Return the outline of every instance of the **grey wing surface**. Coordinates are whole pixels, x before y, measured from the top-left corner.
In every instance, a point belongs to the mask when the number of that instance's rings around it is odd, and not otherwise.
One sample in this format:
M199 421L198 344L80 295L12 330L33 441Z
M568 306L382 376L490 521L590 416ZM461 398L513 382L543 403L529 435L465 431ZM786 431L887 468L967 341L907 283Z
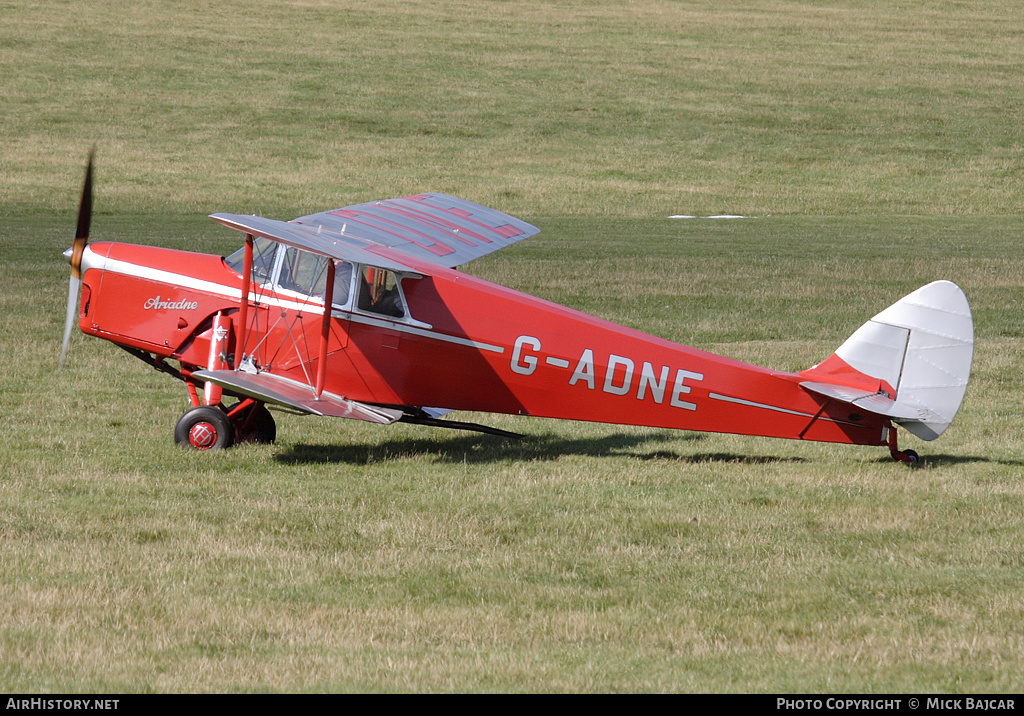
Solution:
M406 197L370 202L299 217L292 223L342 236L357 238L370 243L386 246L416 258L450 268L463 264L539 233L537 227L502 212L446 194L426 193Z

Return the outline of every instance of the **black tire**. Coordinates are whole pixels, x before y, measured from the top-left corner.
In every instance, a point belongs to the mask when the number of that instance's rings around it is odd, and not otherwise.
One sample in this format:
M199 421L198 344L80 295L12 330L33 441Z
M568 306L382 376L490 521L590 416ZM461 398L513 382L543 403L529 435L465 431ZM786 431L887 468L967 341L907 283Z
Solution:
M240 443L272 444L276 439L276 423L272 414L264 405L255 405L232 416L231 420L234 426L235 442Z
M191 409L180 418L175 429L175 443L197 450L227 449L234 443L234 428L230 420L222 410L209 406L200 406Z

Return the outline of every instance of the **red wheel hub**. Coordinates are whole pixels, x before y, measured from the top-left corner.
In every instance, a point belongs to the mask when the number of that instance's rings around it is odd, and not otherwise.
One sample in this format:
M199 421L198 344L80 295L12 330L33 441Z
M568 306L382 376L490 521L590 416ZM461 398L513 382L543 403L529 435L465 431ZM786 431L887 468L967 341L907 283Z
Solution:
M217 432L215 426L208 422L203 421L196 424L189 430L189 442L192 447L199 450L206 450L211 448L217 440Z

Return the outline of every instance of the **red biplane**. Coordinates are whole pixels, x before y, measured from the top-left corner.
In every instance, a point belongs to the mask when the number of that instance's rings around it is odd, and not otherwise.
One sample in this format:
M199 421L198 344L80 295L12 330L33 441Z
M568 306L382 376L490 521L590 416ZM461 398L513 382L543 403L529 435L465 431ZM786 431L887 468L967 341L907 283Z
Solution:
M185 383L192 405L175 427L176 442L201 450L227 447L238 441L273 441L277 427L267 405L304 413L390 424L398 421L509 434L486 426L443 419L450 410L484 412L888 447L896 460L917 462L916 452L897 448L897 425L924 440L936 439L950 425L965 395L973 356L973 322L968 302L957 285L941 280L922 287L867 321L829 358L800 374L766 369L674 343L467 275L456 267L538 233L538 228L508 215L449 195L431 193L361 204L284 221L218 212L210 218L245 235L244 247L225 257L119 243L87 243L92 201L92 161L90 157L74 246L66 252L72 271L61 363L76 319L83 333L103 338Z

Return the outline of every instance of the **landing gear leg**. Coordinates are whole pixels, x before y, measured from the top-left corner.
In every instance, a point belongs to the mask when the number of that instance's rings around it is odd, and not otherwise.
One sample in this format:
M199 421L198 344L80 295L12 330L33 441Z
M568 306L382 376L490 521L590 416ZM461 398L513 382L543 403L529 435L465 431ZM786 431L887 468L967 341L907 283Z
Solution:
M903 451L899 450L897 443L897 430L893 427L889 427L889 435L888 444L892 458L897 461L912 465L916 465L920 463L921 459L917 452L911 449Z
M234 426L236 443L243 443L252 442L266 444L273 443L276 438L276 424L274 418L264 404L250 399L245 399L226 410L228 417Z

